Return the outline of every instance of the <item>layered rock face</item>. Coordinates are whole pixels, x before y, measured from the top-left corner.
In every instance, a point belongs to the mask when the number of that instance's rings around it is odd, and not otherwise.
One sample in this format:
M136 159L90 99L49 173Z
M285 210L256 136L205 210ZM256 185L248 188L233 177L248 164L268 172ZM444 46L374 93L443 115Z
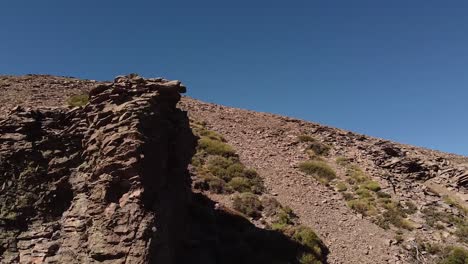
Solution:
M90 91L90 101L85 107L70 109L23 109L19 107L10 112L6 118L0 120L0 212L0 263L175 263L189 227L187 217L191 191L187 166L194 151L195 139L190 129L186 113L175 107L185 89L179 82L160 79L144 79L135 75L116 78L113 83L101 83Z

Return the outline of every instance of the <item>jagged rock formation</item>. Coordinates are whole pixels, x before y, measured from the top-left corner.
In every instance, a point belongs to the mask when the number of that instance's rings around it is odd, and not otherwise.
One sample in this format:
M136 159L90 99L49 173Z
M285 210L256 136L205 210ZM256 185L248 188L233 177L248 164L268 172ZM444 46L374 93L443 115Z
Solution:
M19 106L0 122L0 234L0 259L2 263L159 263L175 263L187 234L187 217L190 191L190 185L187 167L195 147L195 138L191 132L186 114L175 107L185 89L179 82L160 79L145 79L132 75L128 77L117 77L114 83L100 84L90 91L90 102L85 107L70 110L56 109L23 109Z

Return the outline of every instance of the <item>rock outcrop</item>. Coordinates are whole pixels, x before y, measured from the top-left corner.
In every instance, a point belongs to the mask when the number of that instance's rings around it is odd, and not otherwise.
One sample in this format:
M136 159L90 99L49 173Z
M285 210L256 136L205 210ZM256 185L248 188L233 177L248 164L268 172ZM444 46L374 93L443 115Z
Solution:
M85 107L70 109L25 109L18 107L0 121L0 263L176 263L183 243L187 238L189 224L187 216L191 192L187 166L194 151L195 139L190 129L186 113L176 108L176 104L185 88L180 82L161 79L144 79L135 75L117 77L113 83L98 84L91 90L89 103Z

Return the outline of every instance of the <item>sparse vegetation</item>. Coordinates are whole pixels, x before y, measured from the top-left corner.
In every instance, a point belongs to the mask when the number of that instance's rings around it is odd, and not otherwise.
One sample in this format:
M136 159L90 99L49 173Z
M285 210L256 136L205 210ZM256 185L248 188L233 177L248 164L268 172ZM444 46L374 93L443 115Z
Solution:
M322 242L318 237L313 230L307 227L303 226L297 226L292 229L292 238L303 245L309 248L314 256L319 256L323 255L323 249L325 248Z
M339 182L335 185L338 191L341 192L347 191L348 187L347 186L344 182Z
M233 201L233 205L234 209L248 216L253 218L257 218L261 216L262 204L257 195L250 193L242 193L235 196L234 195Z
M314 153L309 153L309 156L313 156L318 155L316 156L327 155L329 152L330 148L331 147L327 145L320 142L316 139L309 135L299 135L297 139L301 142L305 142L309 143L309 145L307 149L308 150L312 151Z
M402 207L400 205L393 202L392 202L382 205L385 209L381 216L376 222L378 225L385 229L388 229L390 224L398 228L402 228L404 229L410 230L414 229L410 221L406 219L407 215L404 211Z
M206 153L213 155L219 155L225 157L230 157L235 156L235 152L233 148L227 144L221 141L212 139L207 137L201 137L198 144L199 148L203 149Z
M343 166L343 167L348 165L350 163L349 159L345 158L347 157L340 156L336 158L336 163L341 166Z
M436 224L440 222L450 224L461 224L465 221L459 217L449 213L439 211L437 207L433 206L429 206L420 211L424 214L424 215L426 223L427 224L432 227L435 227Z
M330 150L330 146L323 144L317 141L313 141L315 142L311 142L308 148L308 149L313 151L315 154L320 156L324 155L328 155L328 154Z
M275 217L272 223L272 229L277 230L283 230L288 226L294 225L294 220L296 217L291 208L287 207L285 207L280 206L277 210L275 216Z
M205 128L203 123L198 123L192 122L193 130L200 138L196 153L192 159L192 165L197 169L198 180L194 186L200 189L209 190L215 193L250 192L260 194L264 189L262 180L254 170L246 168L239 160L233 148L227 144L222 136Z
M299 169L305 173L310 175L316 178L321 182L323 183L327 183L335 178L336 178L336 174L334 170L327 164L325 162L319 161L306 161L300 164L299 165Z
M439 264L467 264L468 262L468 252L467 250L460 247L451 247L453 248L448 248L445 250L446 252L443 257Z
M380 184L376 181L374 181L361 170L358 166L351 164L343 164L346 168L347 178L346 182L338 182L335 186L339 191L345 189L354 191L354 193L350 192L341 191L344 198L347 202L348 206L357 212L365 216L370 216L372 221L381 227L387 230L391 226L408 230L412 230L413 226L410 221L406 219L409 214L414 214L417 210L416 205L410 201L400 204L392 200L390 195L382 191Z
M347 169L347 175L349 176L348 181L349 183L354 185L355 184L362 183L369 179L361 169L355 165L350 165Z
M363 184L363 187L369 190L376 192L380 190L381 190L381 188L378 182L374 181L368 181Z
M86 105L89 101L89 95L87 94L82 94L80 95L75 95L68 98L67 103L70 107L75 107L82 106Z
M298 140L301 142L312 142L316 140L312 137L312 136L304 134L298 136Z
M464 243L468 243L468 221L465 219L466 220L458 224L456 229L455 234L459 239L460 241Z
M376 212L375 204L371 200L367 199L354 199L347 202L348 206L357 212L363 214L361 215L367 216L374 215Z

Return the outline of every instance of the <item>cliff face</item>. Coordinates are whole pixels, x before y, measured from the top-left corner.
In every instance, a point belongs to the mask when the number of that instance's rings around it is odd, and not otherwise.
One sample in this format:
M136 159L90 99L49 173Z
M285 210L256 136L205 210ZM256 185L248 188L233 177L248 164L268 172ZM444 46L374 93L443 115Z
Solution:
M29 111L18 107L0 122L0 237L0 259L2 263L90 263L94 262L111 263L175 263L181 246L188 233L187 213L191 190L187 166L194 151L195 139L190 129L186 113L175 107L185 89L179 82L160 79L145 79L134 75L116 78L114 83L100 84L90 91L90 102L85 107L70 110L41 108Z

